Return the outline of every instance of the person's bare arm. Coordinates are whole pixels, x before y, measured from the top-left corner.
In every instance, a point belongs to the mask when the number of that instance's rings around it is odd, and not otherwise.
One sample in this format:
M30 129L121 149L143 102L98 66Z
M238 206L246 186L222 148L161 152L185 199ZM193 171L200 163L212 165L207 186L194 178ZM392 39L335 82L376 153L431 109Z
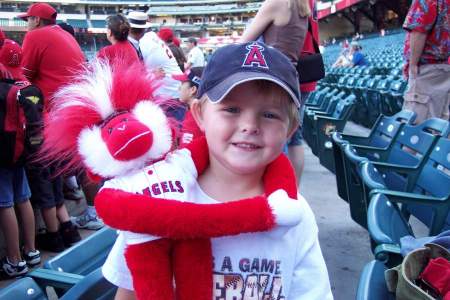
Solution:
M268 26L268 25L274 21L277 12L279 8L279 3L275 0L266 0L262 5L258 11L253 21L245 31L241 37L240 42L247 42L256 40L264 31Z
M419 72L418 67L419 59L423 51L425 44L427 36L427 34L420 32L416 31L412 31L410 35L410 48L411 54L410 52L409 69L409 74L410 78L415 78Z
M118 288L116 295L114 300L136 300L135 294L134 291L126 290L128 289Z

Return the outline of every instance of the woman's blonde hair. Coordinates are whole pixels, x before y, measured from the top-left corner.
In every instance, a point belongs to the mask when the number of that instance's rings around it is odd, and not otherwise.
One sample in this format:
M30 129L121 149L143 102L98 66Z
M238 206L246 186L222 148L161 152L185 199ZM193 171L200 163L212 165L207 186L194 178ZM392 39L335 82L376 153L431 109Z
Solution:
M309 4L309 0L291 0L291 1L295 1L297 2L298 12L301 17L309 17L311 14L311 8ZM290 3L292 6L292 2Z

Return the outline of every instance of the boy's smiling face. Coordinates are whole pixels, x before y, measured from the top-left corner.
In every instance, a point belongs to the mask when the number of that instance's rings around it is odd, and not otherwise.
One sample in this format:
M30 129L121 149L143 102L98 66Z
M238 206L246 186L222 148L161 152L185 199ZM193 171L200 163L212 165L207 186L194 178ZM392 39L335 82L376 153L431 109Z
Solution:
M205 133L209 148L211 168L217 168L231 174L246 175L253 174L257 176L262 175L267 165L275 159L282 151L283 147L293 130L288 117L287 101L291 101L287 93L276 85L268 82L263 83L272 85L272 90L268 93L260 88L256 81L250 81L241 84L232 89L225 99L219 103L214 104L208 101L194 106L194 114L200 127Z

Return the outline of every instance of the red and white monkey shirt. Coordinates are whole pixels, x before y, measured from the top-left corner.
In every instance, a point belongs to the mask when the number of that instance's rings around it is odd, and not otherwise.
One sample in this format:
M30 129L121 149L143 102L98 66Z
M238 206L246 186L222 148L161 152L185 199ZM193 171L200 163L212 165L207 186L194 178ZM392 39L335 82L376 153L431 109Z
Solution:
M269 232L243 234L212 239L214 261L213 276L213 299L332 299L331 291L326 267L321 252L317 237L318 232L313 213L304 199L300 196L297 216L301 222L294 226L278 226ZM107 181L103 187L125 190L129 192L182 201L195 201L200 204L217 203L202 191L197 183L197 171L187 148L170 153L164 161L160 161L133 174ZM132 278L125 262L124 253L127 244L138 244L159 238L154 236L121 231L118 238L103 267L103 273L106 279L118 286L126 289L133 290ZM275 192L274 197L279 201L285 201L288 194Z

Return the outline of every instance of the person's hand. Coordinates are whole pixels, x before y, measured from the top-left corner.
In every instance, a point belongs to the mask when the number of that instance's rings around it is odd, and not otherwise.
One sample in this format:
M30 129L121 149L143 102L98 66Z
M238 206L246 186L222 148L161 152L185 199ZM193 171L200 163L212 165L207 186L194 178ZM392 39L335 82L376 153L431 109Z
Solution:
M160 68L155 69L153 72L157 80L158 79L163 79L165 76L166 75L164 69L160 67Z
M409 78L414 79L416 78L419 72L419 68L418 65L414 65L410 64L409 67Z
M301 210L301 203L296 199L292 199L288 197L286 191L279 189L274 192L268 196L268 201L273 213L275 217L276 224L280 226L294 226L298 224L301 220L302 211Z

